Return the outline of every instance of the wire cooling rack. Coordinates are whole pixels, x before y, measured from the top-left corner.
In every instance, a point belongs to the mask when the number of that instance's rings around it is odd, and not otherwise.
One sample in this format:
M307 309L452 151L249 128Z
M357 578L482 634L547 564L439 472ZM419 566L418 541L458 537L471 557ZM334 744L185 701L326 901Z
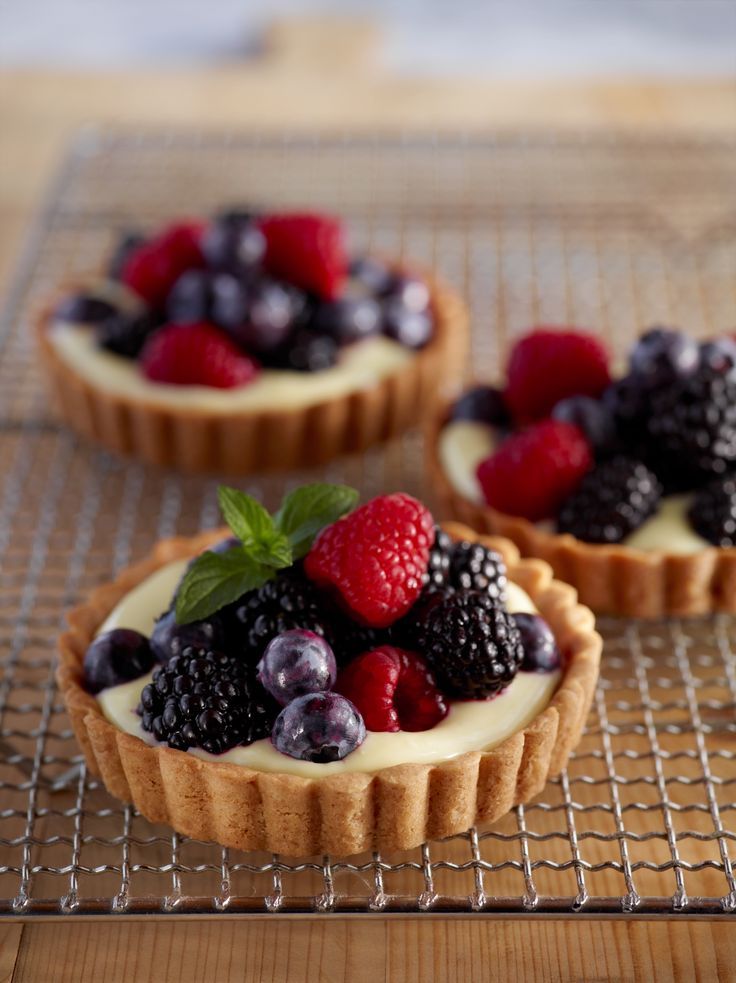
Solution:
M74 146L36 226L8 297L0 338L0 910L7 916L170 915L240 913L477 913L540 915L726 915L736 910L734 792L736 788L736 624L728 618L668 623L604 622L604 666L585 735L566 772L529 805L517 809L489 831L473 831L399 856L319 857L296 862L270 855L240 853L185 839L110 798L83 766L54 683L55 640L69 604L166 536L216 523L216 478L183 478L113 458L78 441L53 421L37 371L28 322L56 282L94 268L122 230L148 226L183 211L206 212L229 202L326 207L346 215L355 242L435 265L467 295L474 315L473 365L490 377L509 338L534 322L578 323L601 330L619 353L651 322L679 323L703 335L736 328L736 194L733 141L681 138L667 140L498 135L477 139L244 138L236 135L126 133L87 134ZM365 495L400 487L433 500L422 478L420 438L412 434L382 450L337 462L320 473L357 485ZM273 505L288 484L316 473L247 482L247 488Z

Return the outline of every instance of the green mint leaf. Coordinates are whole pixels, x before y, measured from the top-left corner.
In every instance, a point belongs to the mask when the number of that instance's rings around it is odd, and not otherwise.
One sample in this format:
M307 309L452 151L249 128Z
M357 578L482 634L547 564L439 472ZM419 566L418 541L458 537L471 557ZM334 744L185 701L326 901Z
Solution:
M257 543L247 549L248 554L257 562L276 569L280 569L290 566L294 560L292 549L288 538L283 534L275 531L272 537L264 543Z
M235 547L224 554L216 554L210 551L205 552L195 559L187 571L177 591L175 611L176 621L181 624L206 618L224 606L238 599L246 592L259 587L274 575L273 569L258 563L243 548Z
M252 497L237 489L221 485L218 489L218 500L224 518L231 530L241 541L246 549L256 544L268 543L275 535L274 522L265 508Z
M354 509L358 501L359 493L350 486L319 483L299 487L286 495L279 510L273 519L276 529L287 537L292 549L294 560L303 557L309 550L317 534L325 527L333 523Z

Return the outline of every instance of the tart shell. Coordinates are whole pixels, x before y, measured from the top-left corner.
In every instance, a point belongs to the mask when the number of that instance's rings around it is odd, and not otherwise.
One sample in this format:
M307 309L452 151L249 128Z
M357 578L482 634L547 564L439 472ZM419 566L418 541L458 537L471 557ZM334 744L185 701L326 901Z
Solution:
M112 451L144 460L151 464L190 473L223 472L236 475L320 465L342 454L360 452L372 445L392 438L418 422L433 404L438 392L458 381L468 350L468 314L464 302L452 288L422 272L422 276L429 285L435 328L431 341L396 371L379 380L375 385L303 407L218 413L197 408L167 407L155 402L112 393L85 380L59 353L48 338L59 296L36 319L36 337L55 405L62 419L75 431Z
M597 613L649 619L670 616L695 616L717 612L736 613L736 548L708 547L687 556L659 551L646 551L619 544L606 545L586 543L569 534L549 533L525 518L512 516L470 501L455 490L444 471L438 452L440 432L450 417L446 408L433 419L425 436L426 472L445 515L468 525L479 533L506 537L516 545L522 556L536 557L550 564L556 577L576 588L580 601Z
M163 565L195 554L224 535L222 529L192 538L162 540L147 559L122 573L114 583L96 589L86 602L68 614L69 630L60 638L60 663L57 680L90 771L100 776L110 794L133 804L150 821L165 823L187 836L245 850L265 850L297 857L326 852L345 856L371 849L396 850L413 848L425 841L463 832L473 825L491 823L540 792L548 778L561 772L580 738L597 679L602 644L591 611L578 604L574 589L553 580L550 566L537 560L521 560L515 546L506 540L482 537L481 541L503 553L511 578L527 591L554 631L565 660L562 679L548 706L524 729L489 751L469 752L439 764L404 764L369 773L329 775L319 780L256 770L224 762L211 762L161 745L151 746L113 726L104 716L96 699L82 688L82 662L85 651L105 617L130 590ZM452 522L444 528L456 538L478 538L471 530Z

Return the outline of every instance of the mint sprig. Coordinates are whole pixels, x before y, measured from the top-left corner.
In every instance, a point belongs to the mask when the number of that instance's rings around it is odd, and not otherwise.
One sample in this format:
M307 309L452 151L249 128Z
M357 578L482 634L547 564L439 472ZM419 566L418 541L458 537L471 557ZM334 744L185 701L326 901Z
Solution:
M257 588L306 554L320 531L354 509L358 500L358 491L347 486L318 483L299 487L285 496L278 511L272 516L257 500L243 492L227 486L219 486L218 498L223 517L239 543L224 553L204 552L190 564L178 589L175 602L175 615L178 623L187 623L209 617L221 608L237 600L246 592Z

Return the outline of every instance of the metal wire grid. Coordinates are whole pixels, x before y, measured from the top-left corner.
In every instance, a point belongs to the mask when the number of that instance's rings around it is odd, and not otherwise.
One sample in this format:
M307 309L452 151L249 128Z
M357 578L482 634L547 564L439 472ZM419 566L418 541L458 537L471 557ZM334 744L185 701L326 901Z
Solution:
M520 807L490 831L475 831L398 856L290 859L231 851L182 838L111 799L81 765L53 680L54 645L66 608L85 591L146 551L157 536L191 532L217 522L216 480L178 477L117 460L77 442L50 417L29 339L28 319L56 281L92 268L121 228L178 213L184 200L194 213L234 199L327 206L346 213L357 241L434 263L468 295L475 316L474 362L491 375L505 338L534 321L569 321L599 326L620 351L644 323L676 320L707 333L736 325L736 226L731 144L703 141L671 143L499 136L482 141L248 140L233 136L110 134L84 138L66 164L14 283L0 338L0 589L0 913L20 917L61 915L369 912L724 915L736 910L734 799L736 780L736 626L731 619L662 623L605 622L605 663L585 736L567 771L531 805ZM410 434L386 449L331 465L326 475L358 485L365 494L400 486L431 500L432 490L422 486L420 439ZM247 487L272 503L301 476L250 481Z

